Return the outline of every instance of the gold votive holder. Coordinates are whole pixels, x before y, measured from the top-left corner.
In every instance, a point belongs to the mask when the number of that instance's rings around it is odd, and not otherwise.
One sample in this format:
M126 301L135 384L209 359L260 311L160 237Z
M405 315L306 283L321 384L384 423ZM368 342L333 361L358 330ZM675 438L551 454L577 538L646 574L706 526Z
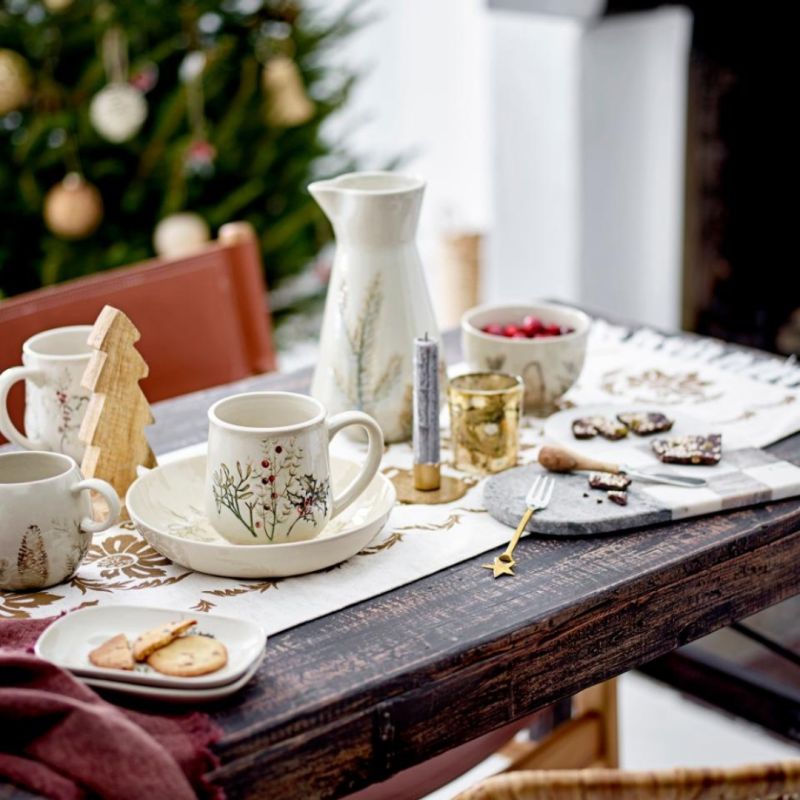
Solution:
M519 445L519 431L524 384L521 377L499 372L475 372L451 379L448 390L452 448L455 468L477 474L496 473L516 465Z

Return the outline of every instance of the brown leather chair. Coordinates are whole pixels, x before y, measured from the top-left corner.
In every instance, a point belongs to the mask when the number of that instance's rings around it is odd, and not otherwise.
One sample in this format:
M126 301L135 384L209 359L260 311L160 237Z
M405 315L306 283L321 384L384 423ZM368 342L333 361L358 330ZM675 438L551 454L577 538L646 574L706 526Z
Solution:
M190 255L169 260L157 259L23 294L0 302L0 371L20 363L22 343L33 334L51 328L76 324L91 324L106 303L122 309L143 334L137 346L151 370L141 386L150 402L229 382L276 368L261 259L254 231L249 224L239 222L222 226L218 240ZM21 428L23 395L20 387L15 387L9 400L12 419Z

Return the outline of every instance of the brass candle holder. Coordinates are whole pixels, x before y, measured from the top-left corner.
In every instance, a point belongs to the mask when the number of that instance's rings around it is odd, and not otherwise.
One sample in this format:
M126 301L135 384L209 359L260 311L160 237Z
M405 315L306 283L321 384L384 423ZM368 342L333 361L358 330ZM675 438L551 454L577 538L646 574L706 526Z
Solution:
M477 372L458 376L450 381L448 392L451 427L451 436L454 464L457 469L478 474L496 473L516 465L519 446L519 432L524 385L522 379L518 376L497 372Z

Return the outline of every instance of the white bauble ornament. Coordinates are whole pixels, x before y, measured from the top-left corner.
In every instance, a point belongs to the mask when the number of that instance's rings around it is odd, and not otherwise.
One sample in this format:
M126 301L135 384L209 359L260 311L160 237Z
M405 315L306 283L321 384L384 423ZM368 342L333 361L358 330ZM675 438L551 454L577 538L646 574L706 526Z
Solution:
M43 213L46 225L56 235L65 239L82 239L94 232L102 220L103 212L102 198L97 188L76 173L70 173L62 181L51 188L45 197Z
M158 223L155 229L153 239L154 249L159 256L168 257L176 257L185 255L202 247L210 238L209 228L205 220L197 214L192 212L181 212L167 216Z
M28 63L24 57L15 51L6 49L0 49L0 116L20 108L27 103L31 95L31 72Z
M127 83L115 82L107 85L94 96L90 104L89 115L92 125L102 137L114 143L121 143L130 139L139 132L147 116L148 110L146 101L141 91Z

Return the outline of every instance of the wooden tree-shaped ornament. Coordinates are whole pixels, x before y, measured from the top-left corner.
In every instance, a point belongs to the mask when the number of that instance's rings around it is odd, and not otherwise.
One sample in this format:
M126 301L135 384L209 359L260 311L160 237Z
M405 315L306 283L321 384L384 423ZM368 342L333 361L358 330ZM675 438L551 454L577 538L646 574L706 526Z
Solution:
M149 374L148 366L134 346L141 334L124 313L110 306L105 306L96 320L88 339L88 344L95 350L83 376L82 385L92 393L80 431L80 439L87 445L81 468L85 477L96 477L108 481L123 500L128 488L137 477L137 466L150 468L157 465L144 433L144 428L154 421L147 401L138 383Z

